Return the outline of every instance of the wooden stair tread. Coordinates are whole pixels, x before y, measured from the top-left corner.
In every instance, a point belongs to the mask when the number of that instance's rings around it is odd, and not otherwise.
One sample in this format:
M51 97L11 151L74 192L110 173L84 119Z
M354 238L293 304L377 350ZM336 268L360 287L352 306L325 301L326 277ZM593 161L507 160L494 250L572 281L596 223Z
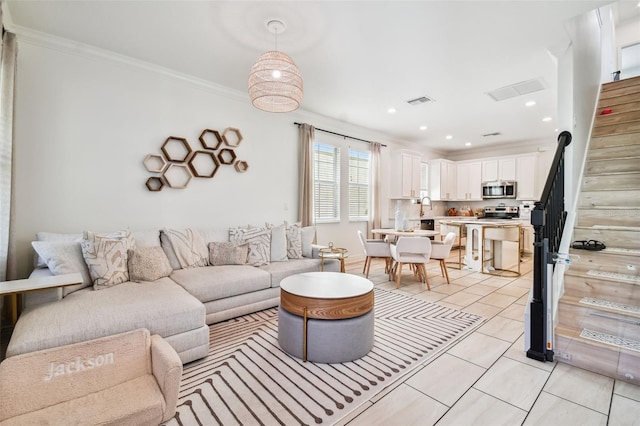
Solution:
M609 82L602 84L602 91L604 92L616 89L617 88L626 87L636 85L640 85L640 76L634 76L636 77L627 78L616 81Z
M638 206L625 206L603 205L593 205L591 206L581 206L577 208L580 210L640 210L640 205Z
M563 295L560 300L560 303L563 303L599 311L613 313L629 317L634 318L640 321L640 306L629 304L625 304L617 302L608 301L604 299L585 296L583 297Z
M617 278L613 275L591 275L587 272L580 270L573 269L569 268L569 269L565 271L565 275L570 276L577 277L583 279L595 279L606 282L620 284L621 282L628 285L640 285L640 281L636 280L622 280L619 278Z
M637 357L640 356L637 349L633 350L628 349L614 346L606 343L602 341L591 339L586 338L582 336L583 329L577 329L569 327L565 327L558 325L555 329L555 334L569 338L574 340L578 340L588 344L611 350L619 350L631 353L635 353ZM632 341L637 344L640 344L640 342Z
M628 226L622 226L602 225L596 225L592 226L575 226L574 229L587 230L603 230L624 231L629 231L640 232L640 227Z

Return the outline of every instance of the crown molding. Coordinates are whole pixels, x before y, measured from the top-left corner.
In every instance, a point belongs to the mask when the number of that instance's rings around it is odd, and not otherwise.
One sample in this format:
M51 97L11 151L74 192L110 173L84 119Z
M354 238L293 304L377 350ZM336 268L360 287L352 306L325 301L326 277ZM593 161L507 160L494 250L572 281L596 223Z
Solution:
M231 99L250 103L248 94L225 86L162 66L94 46L35 30L11 23L7 23L6 30L15 33L19 43L26 43L86 58L116 62L192 84L211 91Z

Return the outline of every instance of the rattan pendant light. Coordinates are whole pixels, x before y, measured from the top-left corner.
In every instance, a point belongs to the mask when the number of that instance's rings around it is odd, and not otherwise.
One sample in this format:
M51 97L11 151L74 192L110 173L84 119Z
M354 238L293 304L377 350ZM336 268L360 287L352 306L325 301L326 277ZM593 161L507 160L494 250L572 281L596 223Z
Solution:
M277 50L277 35L285 30L284 24L278 20L272 20L267 23L267 29L276 36L276 50L268 51L261 55L251 69L248 81L248 90L252 103L256 108L269 112L288 112L296 110L300 106L303 96L303 83L301 74L295 63L288 55Z

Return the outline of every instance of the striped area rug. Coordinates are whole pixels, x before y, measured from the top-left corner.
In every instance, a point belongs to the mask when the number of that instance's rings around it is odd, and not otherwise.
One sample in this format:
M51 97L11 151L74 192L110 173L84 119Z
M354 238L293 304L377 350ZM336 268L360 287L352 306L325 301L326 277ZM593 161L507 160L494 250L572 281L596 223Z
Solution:
M371 352L359 360L337 364L305 363L284 353L278 346L277 307L210 326L211 347L208 357L202 361L185 367L180 388L177 415L166 425L288 425L333 424L413 369L432 357L481 323L482 317L375 288L375 343Z

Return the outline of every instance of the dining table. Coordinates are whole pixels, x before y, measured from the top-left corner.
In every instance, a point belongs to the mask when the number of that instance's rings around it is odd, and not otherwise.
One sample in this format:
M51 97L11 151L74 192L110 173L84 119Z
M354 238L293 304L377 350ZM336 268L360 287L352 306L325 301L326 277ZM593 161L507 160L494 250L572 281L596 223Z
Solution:
M386 235L391 235L397 237L403 236L418 237L427 237L439 235L439 232L434 230L424 230L420 229L410 230L398 230L391 228L381 228L377 229L372 229L370 233L376 234L380 234L384 237Z

